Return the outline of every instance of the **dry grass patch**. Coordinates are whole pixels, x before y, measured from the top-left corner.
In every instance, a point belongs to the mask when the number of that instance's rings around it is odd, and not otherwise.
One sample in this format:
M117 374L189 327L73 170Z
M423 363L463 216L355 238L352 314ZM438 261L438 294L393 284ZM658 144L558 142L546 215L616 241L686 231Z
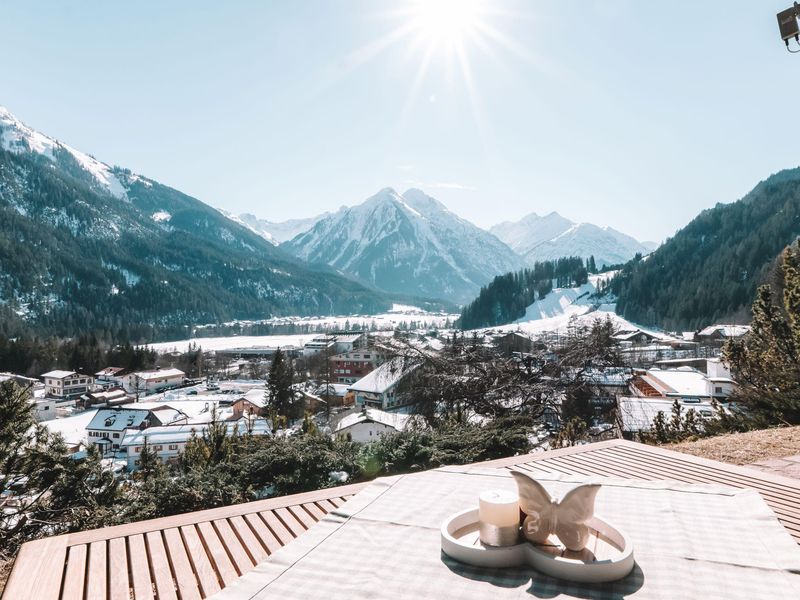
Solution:
M730 434L688 442L677 443L666 447L673 450L705 458L738 465L746 465L762 460L800 454L800 426L753 431L744 433Z

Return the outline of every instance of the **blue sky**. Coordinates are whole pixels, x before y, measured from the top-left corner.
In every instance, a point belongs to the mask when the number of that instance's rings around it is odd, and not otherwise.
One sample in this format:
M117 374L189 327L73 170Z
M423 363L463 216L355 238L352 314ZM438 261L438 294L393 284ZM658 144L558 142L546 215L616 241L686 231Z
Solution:
M774 15L790 1L643 2L631 0L485 0L480 11L481 36L462 35L471 85L440 32L417 28L404 36L391 34L415 21L414 2L371 0L110 2L106 0L2 0L0 102L28 124L111 164L119 164L191 194L212 205L279 221L358 203L382 187L421 187L479 226L555 210L572 219L610 225L641 239L662 240L707 207L735 200L773 172L800 164L800 59L784 51ZM436 42L427 69L419 76L429 42Z

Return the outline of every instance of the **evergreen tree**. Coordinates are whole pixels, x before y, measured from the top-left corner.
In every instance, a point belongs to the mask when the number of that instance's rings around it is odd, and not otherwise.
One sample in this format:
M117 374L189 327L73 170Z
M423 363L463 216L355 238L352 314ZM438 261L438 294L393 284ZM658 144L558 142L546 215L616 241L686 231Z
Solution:
M724 348L724 356L734 369L739 384L733 398L740 401L748 407L756 423L765 424L800 424L800 242L783 251L781 269L783 293L774 294L770 283L759 287L752 309L753 317L750 331L743 339L730 341Z
M293 387L294 379L294 370L291 358L286 356L282 350L278 348L273 358L268 377L266 390L268 406L277 417L289 420L296 417L296 405Z

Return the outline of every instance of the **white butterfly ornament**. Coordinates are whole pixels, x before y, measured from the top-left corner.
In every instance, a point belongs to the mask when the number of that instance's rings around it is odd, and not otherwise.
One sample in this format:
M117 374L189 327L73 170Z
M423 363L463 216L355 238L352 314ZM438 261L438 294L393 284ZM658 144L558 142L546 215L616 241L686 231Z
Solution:
M595 498L601 486L596 484L581 485L569 491L561 501L552 498L545 488L538 482L529 476L520 472L511 471L518 486L521 510L527 515L523 522L522 531L525 538L532 542L541 544L545 543L551 534L555 534L569 551L580 551L585 548L590 536L586 522L593 517Z

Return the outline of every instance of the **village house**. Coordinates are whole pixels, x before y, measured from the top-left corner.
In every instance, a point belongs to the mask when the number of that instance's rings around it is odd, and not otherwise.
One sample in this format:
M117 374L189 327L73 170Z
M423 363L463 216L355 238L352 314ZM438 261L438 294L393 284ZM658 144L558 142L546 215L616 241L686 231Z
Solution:
M419 367L419 363L410 363L402 357L396 357L383 364L363 378L351 385L349 389L354 395L355 404L358 409L366 406L383 410L396 410L408 408L410 403L404 395L398 393L398 385Z
M365 406L345 413L334 426L333 433L334 437L364 443L374 441L384 434L403 431L412 417L408 415L395 412L388 412Z
M118 367L107 367L95 373L95 381L96 385L104 389L119 388L124 388L126 381L126 374L125 369Z
M750 326L742 325L720 324L714 324L694 333L694 340L701 343L709 345L721 345L731 339L736 339L746 334L750 330Z
M102 391L91 392L80 397L80 401L84 408L101 405L108 406L121 405L130 402L131 398L125 390L118 388L109 388Z
M187 443L193 436L202 437L208 426L204 424L185 424L184 425L158 426L138 430L132 429L126 430L125 434L120 443L120 450L125 451L127 462L127 469L132 472L139 468L141 453L146 441L149 447L163 463L171 463L176 461L184 451ZM225 424L229 435L237 434L268 435L271 431L271 427L265 419L248 419L244 418Z
M685 417L689 409L693 409L700 422L707 419L715 418L716 414L714 407L710 401L693 398L639 397L621 397L618 402L617 423L623 438L631 440L639 438L644 433L650 433L653 428L653 422L659 412L663 413L667 421L671 419L675 402L678 401L681 417Z
M328 353L335 354L348 353L360 348L364 348L367 344L367 336L365 332L331 332L327 334L317 336L303 346L303 357L309 357L321 353Z
M69 401L78 399L82 395L90 391L95 379L91 376L78 373L74 371L59 370L55 370L44 374L41 377L45 385L46 396L61 401Z
M142 408L120 407L98 409L86 428L87 432L87 440L89 444L97 445L103 452L116 451L121 449L121 441L128 430L141 430L153 427L180 426L187 423L187 415L181 411L168 405L151 408Z
M174 368L135 372L128 375L125 385L125 390L130 393L147 395L155 393L182 385L186 376L184 372Z
M719 363L712 363L712 373L707 374L688 366L684 366L673 369L651 369L643 371L635 371L629 386L630 395L638 397L657 398L674 398L709 399L725 400L730 396L736 383L730 378L730 373L724 365Z
M345 384L351 384L366 376L383 362L383 356L376 352L367 349L356 351L338 354L330 358L331 368L331 381L336 383Z
M530 354L533 351L534 343L532 339L523 333L511 331L493 338L492 342L497 349L506 356Z

